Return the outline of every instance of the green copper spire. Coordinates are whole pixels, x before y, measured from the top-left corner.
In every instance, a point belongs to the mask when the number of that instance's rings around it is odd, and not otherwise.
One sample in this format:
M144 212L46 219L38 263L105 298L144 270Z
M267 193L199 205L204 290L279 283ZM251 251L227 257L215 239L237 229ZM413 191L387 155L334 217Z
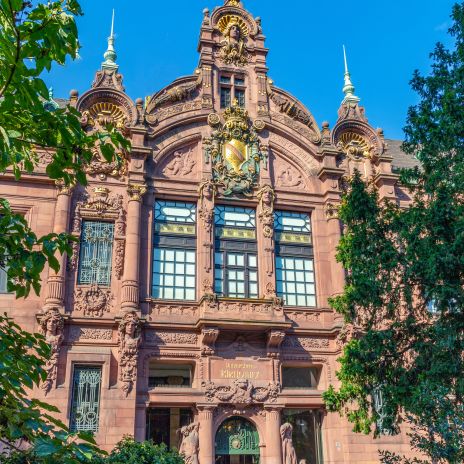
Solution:
M344 62L345 67L344 82L343 93L346 95L342 103L343 104L347 102L358 103L360 100L360 98L354 95L355 89L354 85L352 84L350 74L348 70L348 67L345 47L343 44Z
M111 32L108 38L108 45L107 49L104 54L105 61L102 64L102 69L106 69L117 70L118 66L116 63L117 56L116 52L114 48L114 39L115 41L114 32L114 18L115 14L113 8L111 27Z

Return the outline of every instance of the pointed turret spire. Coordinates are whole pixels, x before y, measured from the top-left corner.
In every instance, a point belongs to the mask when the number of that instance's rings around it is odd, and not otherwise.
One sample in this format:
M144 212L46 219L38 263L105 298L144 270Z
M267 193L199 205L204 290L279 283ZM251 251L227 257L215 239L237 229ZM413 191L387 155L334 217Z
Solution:
M346 54L346 50L343 44L344 62L345 67L344 82L343 93L346 95L342 103L343 104L347 102L357 103L361 100L359 97L355 96L354 91L355 93L355 88L351 81L350 73L349 73Z
M107 49L104 54L105 61L102 64L102 69L106 69L117 70L118 66L116 63L117 56L116 52L114 48L114 39L115 41L114 32L114 21L115 13L113 8L112 16L111 29L110 35L108 38L108 45Z

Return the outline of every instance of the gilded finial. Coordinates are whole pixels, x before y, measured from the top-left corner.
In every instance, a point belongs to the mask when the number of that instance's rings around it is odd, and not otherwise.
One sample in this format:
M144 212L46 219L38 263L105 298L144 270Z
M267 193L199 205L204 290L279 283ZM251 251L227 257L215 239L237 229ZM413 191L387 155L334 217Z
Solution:
M114 24L115 12L113 8L110 36L108 38L108 45L107 49L104 54L105 61L102 64L102 69L111 69L113 70L118 68L118 65L116 63L117 55L114 46L115 37L114 36Z
M355 93L355 88L351 81L350 73L349 73L346 54L346 50L343 44L344 64L345 68L343 93L346 95L342 103L350 102L357 103L360 101L360 97L355 96L354 91Z

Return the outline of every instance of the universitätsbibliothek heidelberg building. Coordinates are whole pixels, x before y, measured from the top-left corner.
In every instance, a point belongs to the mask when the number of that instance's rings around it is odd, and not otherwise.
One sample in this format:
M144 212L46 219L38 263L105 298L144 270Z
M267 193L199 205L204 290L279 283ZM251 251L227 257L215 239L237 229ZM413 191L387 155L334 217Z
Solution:
M96 146L93 161L87 168L89 186L69 188L54 184L44 172L51 153L39 153L39 166L33 175L24 175L20 183L5 175L0 182L0 195L8 199L16 212L23 214L36 234L68 231L78 238L71 258L62 258L60 272L45 271L41 296L20 300L6 292L5 275L1 274L0 308L28 330L42 332L52 347L47 381L33 394L60 408L62 420L74 431L93 431L100 446L109 451L126 433L179 449L188 464L272 464L379 463L378 448L407 453L410 449L405 432L396 436L367 437L353 433L347 420L325 410L321 396L330 384L336 385L337 359L347 338L341 317L328 306L328 298L343 291L344 271L334 258L342 229L336 213L343 180L357 169L377 185L380 196L407 203L408 197L397 185L396 168L411 162L398 148L399 142L385 140L381 130L370 127L346 69L344 95L334 127L316 122L308 108L268 79L265 42L260 18L250 14L239 0L229 0L211 12L204 9L199 42L199 64L193 75L181 78L144 100L132 101L125 92L111 34L105 59L89 90L81 95L72 90L68 101L46 101L50 110L67 103L81 112L83 129L93 133L111 122L131 141L132 150L120 154L122 161L108 164Z

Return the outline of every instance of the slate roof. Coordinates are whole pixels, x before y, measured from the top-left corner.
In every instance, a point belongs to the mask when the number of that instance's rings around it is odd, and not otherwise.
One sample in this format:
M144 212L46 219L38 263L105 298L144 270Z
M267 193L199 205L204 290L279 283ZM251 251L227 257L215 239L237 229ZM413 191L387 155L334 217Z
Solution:
M420 164L418 160L411 155L407 154L401 150L401 146L403 142L401 140L385 139L385 141L388 145L388 152L393 158L392 164L394 172L402 168L412 168Z

